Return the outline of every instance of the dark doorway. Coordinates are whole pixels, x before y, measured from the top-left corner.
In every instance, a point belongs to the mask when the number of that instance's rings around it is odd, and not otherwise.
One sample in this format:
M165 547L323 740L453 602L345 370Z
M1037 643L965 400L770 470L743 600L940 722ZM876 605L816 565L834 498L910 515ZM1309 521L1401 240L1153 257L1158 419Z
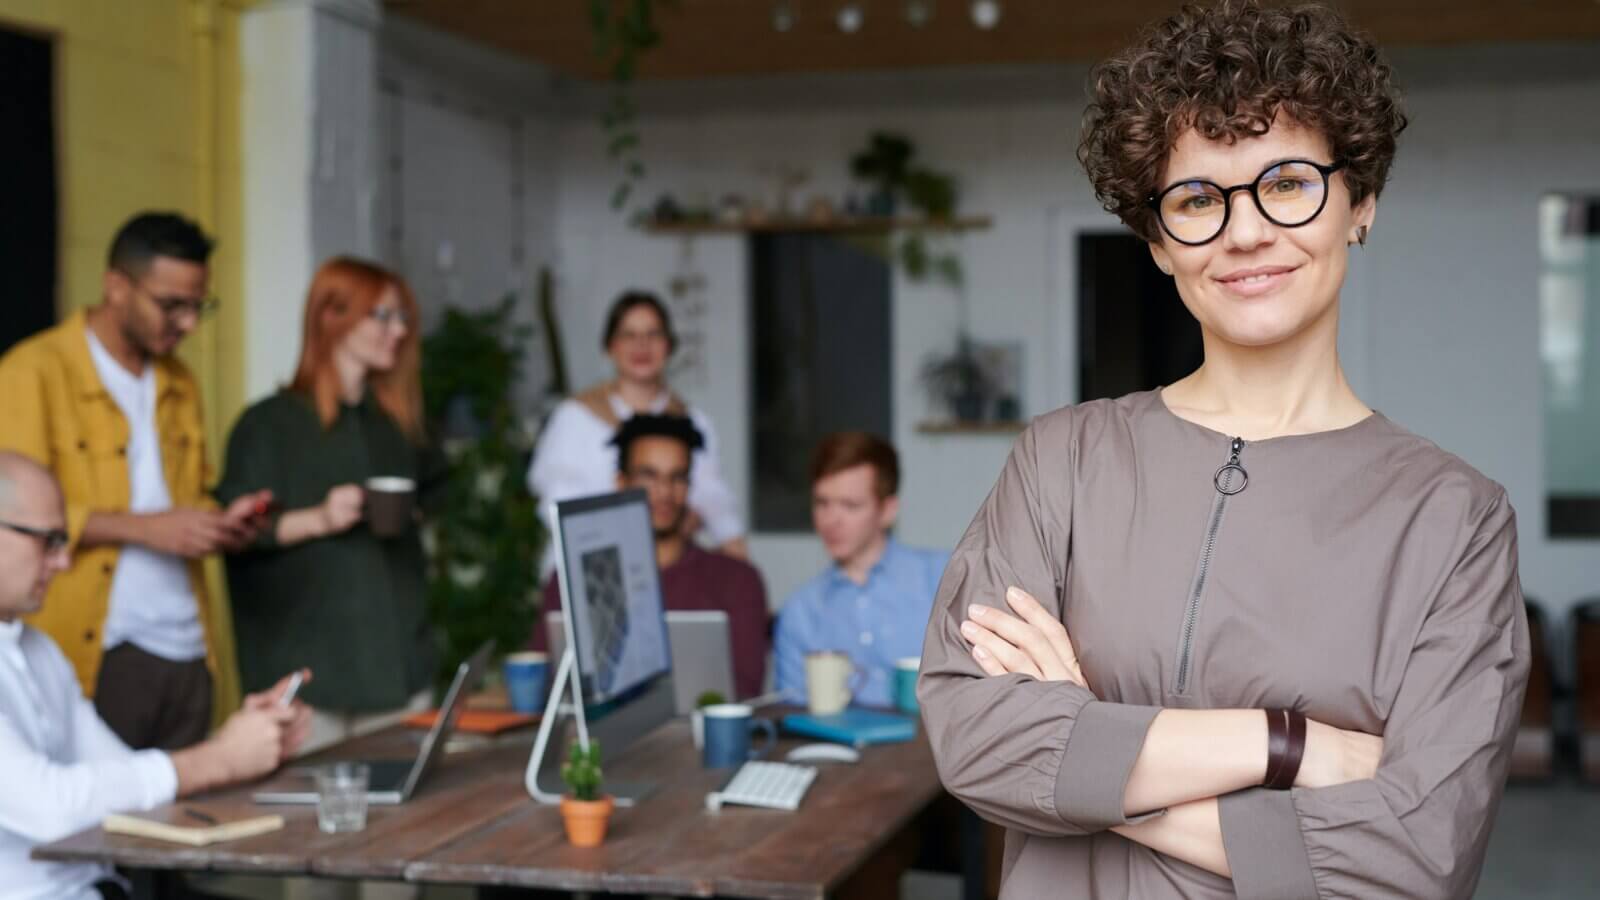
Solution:
M20 340L56 322L57 249L58 245L53 80L53 44L47 39L0 27L0 126L7 138L0 142L0 171L5 179L4 202L0 202L0 302L4 302L5 314L0 317L0 354Z
M808 467L812 451L822 436L837 430L860 430L891 437L891 348L890 271L883 239L807 233L757 235L751 238L752 344L753 526L759 531L808 531L811 527Z
M1082 233L1077 241L1080 277L1078 337L1080 401L1119 396L1167 385L1194 371L1204 359L1200 327L1183 305L1171 277L1162 273L1155 265L1146 242L1129 233Z

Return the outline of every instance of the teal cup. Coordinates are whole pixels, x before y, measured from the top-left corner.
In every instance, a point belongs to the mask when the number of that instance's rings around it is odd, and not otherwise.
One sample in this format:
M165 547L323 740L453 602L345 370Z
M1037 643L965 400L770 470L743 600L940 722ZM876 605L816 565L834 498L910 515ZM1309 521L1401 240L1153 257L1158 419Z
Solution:
M910 715L918 715L919 709L916 694L916 688L920 665L920 657L908 657L897 660L895 665L893 693L896 707L900 712Z

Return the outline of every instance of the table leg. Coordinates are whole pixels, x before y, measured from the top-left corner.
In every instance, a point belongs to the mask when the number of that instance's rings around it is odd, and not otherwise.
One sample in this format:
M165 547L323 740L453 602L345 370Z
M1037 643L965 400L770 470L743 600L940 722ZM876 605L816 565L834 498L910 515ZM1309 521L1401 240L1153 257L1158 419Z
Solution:
M898 900L901 876L911 867L916 858L921 836L921 824L919 820L913 820L865 862L829 896L834 900Z
M131 894L132 900L186 900L203 896L189 890L181 873L173 870L149 869L132 869L123 871L123 875L128 879L132 888Z

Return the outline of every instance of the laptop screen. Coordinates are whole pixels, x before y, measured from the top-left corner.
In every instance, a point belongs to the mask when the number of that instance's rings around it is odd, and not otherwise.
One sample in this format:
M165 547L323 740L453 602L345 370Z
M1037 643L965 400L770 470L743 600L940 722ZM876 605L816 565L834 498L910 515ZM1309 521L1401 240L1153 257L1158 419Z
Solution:
M409 799L428 770L442 753L465 704L467 694L475 689L486 667L494 646L492 642L487 642L467 660L460 664L435 721L425 738L402 791L402 799Z

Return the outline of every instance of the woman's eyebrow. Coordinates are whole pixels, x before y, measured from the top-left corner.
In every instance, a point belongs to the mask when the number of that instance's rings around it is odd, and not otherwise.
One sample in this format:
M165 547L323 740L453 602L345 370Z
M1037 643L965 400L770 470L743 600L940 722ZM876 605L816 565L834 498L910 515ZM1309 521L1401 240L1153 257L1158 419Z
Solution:
M1167 190L1176 185L1194 182L1206 182L1214 184L1222 184L1219 180L1212 176L1203 174L1199 175L1181 177L1173 180L1158 190L1158 193ZM1262 173L1288 162L1308 159L1308 157L1297 155L1292 155L1275 159L1264 164L1258 171L1257 177Z

